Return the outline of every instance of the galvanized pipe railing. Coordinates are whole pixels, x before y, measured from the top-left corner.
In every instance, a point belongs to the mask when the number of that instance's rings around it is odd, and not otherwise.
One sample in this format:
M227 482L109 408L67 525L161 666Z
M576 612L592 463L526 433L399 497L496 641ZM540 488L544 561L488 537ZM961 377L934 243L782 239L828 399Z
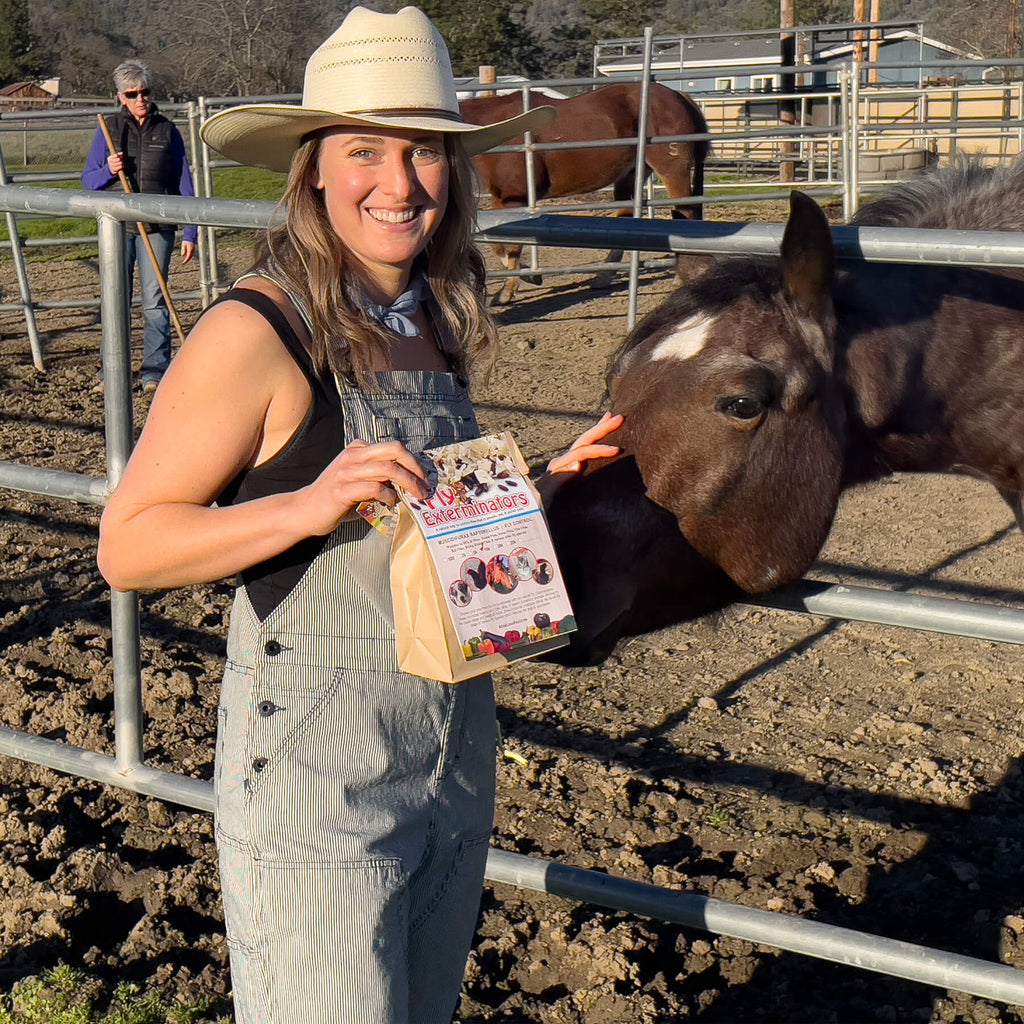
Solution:
M507 243L536 243L575 248L636 248L652 251L722 255L777 255L784 229L780 224L691 221L677 220L633 221L626 218L588 218L539 214L533 216L504 212L480 217L483 241ZM1024 266L1024 232L966 231L928 229L859 227L844 225L830 229L838 259L1004 268Z
M25 317L26 327L35 368L41 371L45 368L41 340L38 332L21 242L15 214L6 210L5 217L21 300L18 307ZM0 186L8 186L7 172L2 150L0 150Z
M778 948L783 950L1019 1006L1024 998L1024 971L1008 966L801 918L734 904L697 894L682 892L492 848L487 859L487 879L551 894Z

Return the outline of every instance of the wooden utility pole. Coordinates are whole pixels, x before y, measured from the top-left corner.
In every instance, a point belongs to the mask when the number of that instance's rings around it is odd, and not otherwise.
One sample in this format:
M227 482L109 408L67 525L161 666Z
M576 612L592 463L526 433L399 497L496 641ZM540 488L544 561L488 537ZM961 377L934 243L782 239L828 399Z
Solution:
M795 33L787 30L795 29L795 0L780 0L780 57L782 66L795 66ZM796 103L793 95L796 85L796 75L791 72L783 72L780 77L780 85L783 96L779 104L779 121L785 128L796 124ZM795 181L795 169L796 147L793 141L785 139L780 146L780 182L791 183Z
M869 20L873 26L870 30L868 52L868 61L875 64L878 60L879 46L879 30L874 27L880 20L880 0L871 0ZM872 84L876 84L878 79L878 68L872 68L869 72L868 81Z
M863 30L858 28L854 32L853 61L857 64L863 62L864 56L864 35ZM853 19L855 23L859 25L864 23L866 19L865 6L865 0L854 0L854 12Z

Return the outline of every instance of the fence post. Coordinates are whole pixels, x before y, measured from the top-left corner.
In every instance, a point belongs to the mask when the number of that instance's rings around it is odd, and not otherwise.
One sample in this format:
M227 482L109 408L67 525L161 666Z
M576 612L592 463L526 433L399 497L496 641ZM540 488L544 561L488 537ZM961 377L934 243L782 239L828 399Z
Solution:
M633 201L633 217L639 219L643 209L643 185L646 174L646 150L653 42L653 29L648 25L644 30L644 45L643 68L638 116ZM637 316L640 251L635 249L630 254L629 286L627 306L627 330L632 330Z
M851 126L852 118L850 110L850 71L846 66L839 70L839 78L841 94L840 105L840 169L843 185L843 218L848 221L852 213L853 204L852 191L852 176L851 161L857 158L855 154L851 155Z
M1017 118L1020 119L1024 118L1024 80L1017 83ZM1018 143L1017 155L1024 154L1024 120L1021 120L1017 135L1017 145Z
M102 346L108 485L113 490L124 471L133 444L132 378L129 305L124 224L107 215L99 215L98 220ZM127 773L141 764L143 749L139 604L137 593L111 591L112 656L114 688L115 760L119 771Z
M200 148L201 144L198 134L198 108L194 101L189 103L187 115L190 147L192 158L192 171L196 194L209 197L206 190L205 177L201 174L200 159ZM202 308L207 308L211 301L211 284L208 273L209 263L206 251L208 239L204 228L200 228L197 235L198 265Z
M954 84L950 89L949 147L949 155L952 156L957 152L957 132L959 116L959 89Z
M41 341L38 333L25 261L16 217L14 213L7 211L5 217L11 244L12 257L14 262L32 355L35 368L40 371L45 371ZM0 185L7 186L9 182L2 148L0 148Z
M537 211L536 169L533 157L533 139L532 132L528 131L524 133L524 154L527 190L527 208L532 214ZM532 245L528 247L531 271L539 271L538 246ZM524 113L531 109L531 101L529 84L522 86L522 107Z
M206 248L208 264L208 278L210 283L211 297L216 298L220 290L218 259L217 251L216 230L212 225L206 225L201 230L206 233ZM212 175L212 169L210 165L209 150L205 143L200 139L200 151L204 191L206 196L212 198L214 194ZM205 97L199 97L198 102L200 121L201 125L207 118L207 109Z

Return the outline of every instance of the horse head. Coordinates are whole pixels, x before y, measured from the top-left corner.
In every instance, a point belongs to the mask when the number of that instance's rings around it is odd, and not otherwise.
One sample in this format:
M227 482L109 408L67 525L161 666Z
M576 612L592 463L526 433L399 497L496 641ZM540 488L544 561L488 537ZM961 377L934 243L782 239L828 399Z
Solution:
M835 319L832 306L834 255L827 219L814 201L794 191L779 261L744 259L723 261L674 293L664 305L644 319L625 342L609 373L610 406L626 418L620 431L622 451L635 459L648 496L674 516L681 532L697 552L720 567L746 592L762 592L798 577L811 565L827 536L837 507L843 476L844 420L841 388L834 370Z

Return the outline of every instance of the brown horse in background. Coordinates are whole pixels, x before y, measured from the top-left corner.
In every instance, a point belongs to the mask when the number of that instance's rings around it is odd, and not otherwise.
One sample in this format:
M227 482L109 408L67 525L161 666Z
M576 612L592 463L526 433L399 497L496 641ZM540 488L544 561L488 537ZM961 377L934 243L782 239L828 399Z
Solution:
M633 198L642 83L609 85L565 100L553 99L539 92L530 92L530 106L555 105L559 115L552 124L533 133L534 143L573 142L624 139L622 146L537 151L533 156L537 200L590 193L613 185L615 201L627 201ZM706 140L661 143L646 146L647 176L653 171L661 177L671 198L682 198L703 194L703 166L710 148ZM652 82L648 102L647 137L663 137L706 133L708 126L698 105L686 94ZM527 206L526 160L521 152L485 153L473 161L496 210ZM517 115L524 107L521 93L500 96L477 97L460 102L461 114L473 124L485 124ZM516 270L522 246L501 248L506 269ZM516 290L517 278L509 277L494 302L508 303ZM674 207L673 217L701 219L701 206ZM619 262L623 252L609 253L608 262ZM522 144L521 137L508 144Z

